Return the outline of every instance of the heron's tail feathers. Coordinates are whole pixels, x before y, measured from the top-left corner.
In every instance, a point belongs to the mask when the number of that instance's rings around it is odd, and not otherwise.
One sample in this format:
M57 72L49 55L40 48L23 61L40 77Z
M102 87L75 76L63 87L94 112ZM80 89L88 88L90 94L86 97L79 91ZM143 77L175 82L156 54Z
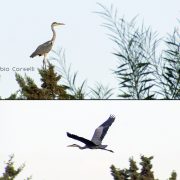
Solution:
M33 52L30 56L32 58L34 58L36 56Z
M33 57L37 56L37 54L38 53L34 52L30 55L31 58L35 58Z

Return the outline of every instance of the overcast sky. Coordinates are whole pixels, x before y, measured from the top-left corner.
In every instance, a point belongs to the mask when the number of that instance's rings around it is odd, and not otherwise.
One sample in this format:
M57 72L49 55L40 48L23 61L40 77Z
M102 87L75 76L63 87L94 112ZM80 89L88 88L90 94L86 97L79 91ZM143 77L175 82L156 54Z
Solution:
M167 179L174 169L180 177L180 146L179 142L180 136L179 108L180 104L179 101L86 101L21 101L12 102L6 101L0 104L1 113L0 124L0 172L3 173L3 162L8 160L8 156L13 153L15 154L15 160L17 166L25 162L26 166L21 176L17 177L17 180L21 180L29 175L33 175L33 180L48 180L52 179L79 180L100 180L98 179L108 180L112 179L109 168L113 163L116 167L125 168L129 166L128 158L132 157L139 162L140 160L140 155L150 156L154 156L153 162L153 169L155 176L161 180ZM114 114L116 118L104 139L102 144L107 144L109 149L111 149L116 153L111 153L107 151L97 150L80 150L76 148L67 147L67 145L76 143L83 146L83 144L67 137L66 132L73 133L86 138L91 139L95 129L107 119L110 114Z
M66 59L67 63L71 63L74 71L78 70L80 80L88 79L88 85L93 86L96 81L116 87L116 82L111 70L116 67L116 58L111 54L115 47L105 34L109 32L100 25L105 21L98 14L92 13L95 11L101 11L101 8L97 5L97 1L108 7L112 4L118 9L119 17L124 17L128 20L130 20L137 15L139 15L138 20L139 22L144 21L146 26L151 26L154 31L158 31L160 37L172 32L175 25L177 25L177 18L179 18L180 12L179 8L180 4L180 0L163 1L165 0L153 0L149 1L139 0L98 0L91 0L87 1L81 0L72 1L68 0L45 0L33 0L29 1L19 0L14 1L8 0L1 2L0 13L1 31L1 55L0 68L9 68L9 71L0 71L0 96L7 97L13 92L19 89L13 72L11 67L34 67L35 71L26 73L31 77L39 84L39 75L36 69L41 67L42 63L42 57L37 57L32 59L28 56L35 50L37 46L51 38L52 34L50 27L50 24L54 21L62 22L66 24L66 26L56 28L57 38L53 48L55 50L64 49L66 53ZM24 75L25 71L20 73Z

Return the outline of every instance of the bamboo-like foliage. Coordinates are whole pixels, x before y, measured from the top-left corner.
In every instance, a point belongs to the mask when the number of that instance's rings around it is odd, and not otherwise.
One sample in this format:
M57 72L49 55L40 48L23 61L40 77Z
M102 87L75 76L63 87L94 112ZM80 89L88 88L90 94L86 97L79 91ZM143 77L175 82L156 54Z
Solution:
M53 51L54 55L55 56L51 57L51 60L53 60L57 62L56 68L58 73L61 74L63 81L63 82L68 88L69 93L77 99L84 99L86 94L85 92L86 84L86 80L83 81L79 87L77 84L77 78L78 72L73 72L71 66L72 65L67 65L65 54L65 53L62 49L58 51Z
M78 79L78 73L77 71L75 72L72 71L71 65L67 65L65 54L65 53L62 49L59 51L53 51L54 55L54 56L49 59L56 61L55 62L58 64L54 67L56 67L58 73L61 74L63 81L63 82L68 88L68 92L76 99L109 99L113 94L113 88L111 88L102 84L97 82L95 86L96 87L87 87L87 80L84 80L78 85L77 77Z
M113 94L113 88L111 88L108 86L103 86L102 84L98 83L97 82L94 88L89 88L91 89L90 94L90 98L93 99L110 99Z
M166 41L165 41L167 45L167 49L165 50L162 58L164 59L163 69L161 83L162 81L163 87L163 91L165 99L180 99L180 34L178 30L178 29L175 28L173 35L169 35L169 36Z
M155 95L152 90L153 86L155 85L153 77L153 70L151 62L154 57L155 59L155 52L158 41L157 38L157 34L152 32L150 28L146 29L144 25L140 27L136 26L136 18L132 19L129 23L122 18L118 18L117 14L117 10L114 9L112 5L110 9L108 9L100 4L98 4L102 7L102 12L97 12L107 21L102 25L107 28L111 32L108 35L112 41L116 44L116 52L112 53L118 58L118 65L116 70L114 70L114 74L117 76L119 83L119 97L123 98L132 99L153 99Z

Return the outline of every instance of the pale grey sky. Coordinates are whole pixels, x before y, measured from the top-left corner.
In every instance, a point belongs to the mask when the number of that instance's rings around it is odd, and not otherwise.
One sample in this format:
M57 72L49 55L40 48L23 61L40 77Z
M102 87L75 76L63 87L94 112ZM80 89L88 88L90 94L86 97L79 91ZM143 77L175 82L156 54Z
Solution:
M0 173L3 169L2 163L8 160L8 155L15 153L16 166L25 162L26 166L24 170L17 180L21 180L25 177L32 174L34 180L64 179L69 180L73 179L78 180L96 180L100 179L107 180L112 180L109 167L113 164L121 168L127 168L129 165L128 159L132 157L139 162L140 160L140 155L154 156L153 165L155 176L161 180L167 179L174 169L180 177L180 143L179 145L180 133L179 111L180 101L85 101L21 101L12 102L6 101L0 103L1 114L0 123ZM66 131L91 139L95 129L108 118L110 114L114 114L116 118L103 141L103 144L107 144L109 149L113 149L115 153L99 150L81 150L74 148L68 148L67 145L75 143L82 145L81 143L67 137Z
M153 30L158 31L160 36L164 36L167 32L171 33L177 22L176 18L179 18L180 10L180 0L173 0L169 1L157 0L146 1L140 0L98 0L91 0L87 1L79 0L74 1L66 0L45 0L34 0L28 1L18 0L14 1L6 0L7 1L2 1L0 9L1 35L1 55L0 68L10 68L11 71L0 71L0 96L7 97L13 92L19 88L14 77L14 73L11 69L13 67L32 67L39 68L42 64L42 57L30 59L29 55L33 52L38 45L50 39L52 35L50 24L54 21L64 22L67 25L56 29L57 37L53 50L58 50L62 47L66 52L66 57L67 63L71 63L74 71L78 70L79 72L80 80L87 79L89 83L88 85L93 86L96 81L112 85L112 87L116 86L116 81L110 70L115 67L116 62L116 58L111 54L115 46L108 38L106 34L108 31L100 26L104 21L100 16L92 12L101 10L97 4L97 1L108 7L112 4L118 9L119 17L124 16L128 21L137 15L139 15L138 22L144 21L147 26L151 26ZM26 74L30 75L37 82L39 82L39 76L37 70ZM24 75L25 71L20 73Z

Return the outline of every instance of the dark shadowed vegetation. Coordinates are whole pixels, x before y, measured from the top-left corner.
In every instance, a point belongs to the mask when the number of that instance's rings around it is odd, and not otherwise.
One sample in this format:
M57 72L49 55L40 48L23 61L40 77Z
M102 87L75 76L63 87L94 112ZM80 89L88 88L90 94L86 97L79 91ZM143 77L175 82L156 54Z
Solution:
M152 156L150 157L141 156L140 168L138 168L136 161L132 158L129 159L129 168L121 169L117 168L113 165L110 167L111 171L111 175L113 176L114 180L158 180L158 179L154 177L154 172L152 170L153 166L151 162L151 161L153 158ZM173 171L170 178L167 179L170 180L175 180L177 179L177 175L175 171Z
M14 161L13 162L14 155L10 155L9 158L8 162L5 163L4 173L3 171L2 176L0 176L0 180L12 180L16 179L17 176L21 173L25 166L25 164L24 164L17 168L15 168ZM27 179L23 179L25 180L29 180L32 178L30 177L25 178Z

